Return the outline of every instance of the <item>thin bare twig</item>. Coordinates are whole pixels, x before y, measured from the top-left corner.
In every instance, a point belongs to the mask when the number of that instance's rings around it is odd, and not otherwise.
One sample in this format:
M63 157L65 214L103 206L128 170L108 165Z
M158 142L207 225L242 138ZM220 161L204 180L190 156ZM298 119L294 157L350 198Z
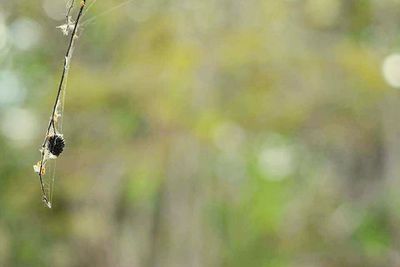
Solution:
M73 46L77 31L79 22L81 18L86 4L86 0L82 0L80 6L79 13L78 13L68 45L64 59L63 68L58 88L56 97L51 114L50 120L47 129L44 141L42 145L41 155L40 166L38 173L40 181L41 188L43 200L47 207L51 208L51 203L46 193L43 180L44 171L43 170L45 162L46 144L48 142L51 128L53 127L54 134L56 134L55 119L55 115L58 103L59 103L61 94L66 76L67 70L69 66L69 62L72 51ZM67 11L67 19L68 21L69 14L74 4L74 0L73 0Z
M72 9L74 5L75 0L72 0L69 6L68 5L68 9L66 15L67 23Z

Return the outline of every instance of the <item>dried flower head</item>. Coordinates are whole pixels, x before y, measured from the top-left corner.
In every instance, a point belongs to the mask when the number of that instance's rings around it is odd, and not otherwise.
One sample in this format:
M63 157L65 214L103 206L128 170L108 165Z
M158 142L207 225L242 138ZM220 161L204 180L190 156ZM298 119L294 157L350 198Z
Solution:
M56 134L49 137L47 145L47 148L51 154L57 157L63 152L65 146L65 142L63 137L61 136L63 135Z

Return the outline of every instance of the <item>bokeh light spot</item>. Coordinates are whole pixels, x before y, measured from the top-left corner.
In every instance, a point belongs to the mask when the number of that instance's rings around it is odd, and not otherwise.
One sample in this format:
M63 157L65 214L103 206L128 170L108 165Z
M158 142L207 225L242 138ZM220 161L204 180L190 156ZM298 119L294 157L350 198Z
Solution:
M11 24L10 29L10 39L14 45L18 48L22 50L28 50L38 44L40 40L41 34L41 29L40 25L36 22L30 19L26 18L20 18Z
M395 53L390 55L386 57L383 63L382 69L383 75L387 83L391 86L396 88L400 88L400 54Z
M37 121L36 116L32 114L32 112L26 109L15 108L11 108L6 111L2 118L1 129L4 135L5 136L12 141L14 141L16 146L21 146L29 144L36 136L38 131L37 126Z

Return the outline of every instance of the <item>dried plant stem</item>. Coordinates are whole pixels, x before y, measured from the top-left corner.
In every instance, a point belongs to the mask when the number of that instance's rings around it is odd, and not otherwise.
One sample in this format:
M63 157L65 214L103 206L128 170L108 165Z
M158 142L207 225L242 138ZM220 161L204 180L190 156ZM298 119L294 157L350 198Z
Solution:
M69 5L67 8L66 18L68 22L68 20L69 16L74 5L75 0L70 0Z
M43 174L44 176L43 170L45 162L46 144L49 138L51 127L55 135L56 133L55 119L57 107L59 104L61 93L64 87L69 66L69 64L73 49L79 22L81 18L86 4L86 0L82 0L80 6L79 12L77 16L73 30L70 38L64 59L63 68L60 80L56 97L51 114L44 141L42 145L40 166L38 174L39 176L43 200L47 207L51 208L51 203L48 196L47 196L43 180ZM74 3L73 1L67 12L67 19Z

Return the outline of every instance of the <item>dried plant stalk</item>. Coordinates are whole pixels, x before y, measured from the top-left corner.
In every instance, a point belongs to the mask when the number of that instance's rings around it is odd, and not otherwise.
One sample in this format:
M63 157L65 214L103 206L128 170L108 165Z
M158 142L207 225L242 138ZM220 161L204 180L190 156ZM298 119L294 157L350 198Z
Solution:
M75 40L76 40L79 23L86 5L86 0L81 0L79 11L75 23L72 23L69 15L73 7L75 1L72 0L67 10L67 20L65 32L63 26L60 26L64 33L68 34L70 29L72 29L72 33L68 45L64 59L63 68L56 96L43 143L41 147L41 159L34 167L35 172L38 174L42 193L42 199L47 208L52 208L52 192L53 188L51 184L47 193L43 177L46 173L46 163L50 160L57 158L63 149L64 147L64 140L60 131L60 128L55 125L61 125L60 121L63 107L62 96L65 93L67 77L73 51ZM56 143L50 141L56 139L61 141ZM57 150L57 153L53 152Z

